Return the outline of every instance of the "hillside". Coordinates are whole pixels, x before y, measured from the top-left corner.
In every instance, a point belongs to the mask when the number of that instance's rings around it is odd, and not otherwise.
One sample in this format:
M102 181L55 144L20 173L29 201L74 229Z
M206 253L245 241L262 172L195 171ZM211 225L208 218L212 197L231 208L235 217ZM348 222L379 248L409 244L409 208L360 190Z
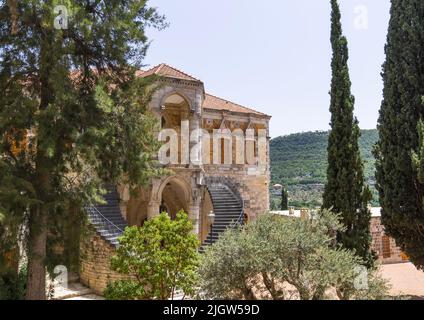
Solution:
M328 132L308 132L289 135L276 138L271 140L270 144L271 160L271 177L272 185L278 183L286 185L289 191L290 205L301 207L299 206L315 207L321 205L321 196L326 178ZM360 147L361 152L364 162L365 176L367 183L371 186L374 196L373 205L378 205L376 191L374 187L374 159L372 153L373 145L378 141L378 134L377 130L361 130ZM278 198L273 197L271 205L278 206Z

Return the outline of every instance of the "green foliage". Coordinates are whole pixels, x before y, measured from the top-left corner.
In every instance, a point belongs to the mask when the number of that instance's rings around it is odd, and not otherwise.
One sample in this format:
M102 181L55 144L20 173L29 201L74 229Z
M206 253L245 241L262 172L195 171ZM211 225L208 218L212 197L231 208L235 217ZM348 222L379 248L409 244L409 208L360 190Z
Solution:
M26 282L27 272L26 268L22 268L18 273L10 270L6 272L0 273L0 300L22 300L25 298Z
M417 126L417 129L419 137L419 148L418 146L419 153L412 152L412 157L413 167L416 172L417 179L419 183L424 184L424 124L422 120L420 119Z
M369 289L359 287L355 288L355 281L358 276L357 268L363 262L352 252L336 245L336 233L345 230L338 217L327 210L308 219L303 219L265 215L250 223L242 230L229 230L212 246L208 248L202 259L199 271L201 297L212 299L272 299L279 300L300 299L305 300L330 298L329 294L333 292L333 298L337 296L341 299L376 299L381 298L386 294L387 288L381 278L371 270L368 285Z
M273 194L270 194L270 210L273 211L277 211L281 210L281 197L277 196Z
M423 147L423 128L421 120L424 116L423 100L424 92L424 62L422 58L424 53L424 2L417 0L392 0L391 13L386 46L386 60L383 66L383 78L384 84L383 97L378 125L380 139L375 149L375 154L377 161L377 187L382 208L382 219L386 232L395 239L418 268L424 268L424 212Z
M270 141L271 173L271 185L283 182L289 192L290 205L298 208L305 207L313 209L322 205L322 193L326 182L327 158L327 149L329 132L306 132L275 138ZM364 176L373 194L373 198L371 202L372 206L379 206L377 191L374 186L375 182L375 160L372 154L372 149L378 139L378 134L377 130L361 130L361 135L359 139L359 146L362 159L364 159Z
M284 188L282 189L281 204L281 210L288 210L288 193L286 189Z
M196 235L192 233L193 227L184 211L180 211L172 221L167 214L163 213L159 216L146 222L141 228L137 227L126 228L124 234L120 239L120 245L117 250L117 254L112 258L111 263L113 270L129 276L129 280L119 281L109 284L104 294L107 299L122 299L126 300L143 299L165 299L174 298L175 290L180 290L186 295L193 295L196 281L196 270L198 263L198 251L199 242Z
M155 89L152 84L155 79L136 79L135 74L142 64L149 42L144 31L146 27L165 28L164 17L158 14L155 8L149 7L146 0L112 1L31 1L0 1L0 4L0 147L0 211L4 221L12 222L8 227L9 234L17 233L13 229L27 214L29 223L28 250L28 298L45 299L44 276L41 272L50 258L46 253L63 238L64 224L60 221L67 221L70 206L76 206L82 209L82 205L99 198L101 186L105 183L126 183L132 188L144 185L150 177L163 173L156 167L155 157L159 146L154 132L157 127L156 119L147 112L147 105ZM54 22L56 17L55 8L57 4L64 4L70 16L67 29L55 29Z
M348 47L347 40L342 34L340 10L337 0L331 0L332 14L331 40L333 52L332 62L331 101L330 105L331 119L331 129L328 142L328 156L327 179L323 196L323 208L329 209L341 214L342 220L346 227L346 231L338 233L338 241L347 249L352 250L370 266L373 264L373 256L370 251L371 239L369 228L371 214L368 208L368 204L371 199L371 193L364 182L363 166L358 143L360 132L358 122L353 113L355 100L351 93L351 84L348 65Z

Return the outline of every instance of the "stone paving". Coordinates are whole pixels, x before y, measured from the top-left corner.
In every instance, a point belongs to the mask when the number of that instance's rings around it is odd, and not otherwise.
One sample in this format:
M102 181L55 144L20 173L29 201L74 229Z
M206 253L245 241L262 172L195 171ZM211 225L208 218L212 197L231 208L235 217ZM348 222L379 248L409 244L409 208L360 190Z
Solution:
M70 283L68 287L69 288L65 288L60 286L56 286L55 288L53 300L104 300L104 298L97 295L93 294L92 290L86 287L81 284L76 282L77 283Z
M395 296L410 296L415 299L424 299L424 272L417 270L415 266L411 263L403 263L399 264L387 264L380 267L382 277L389 281L392 287L390 291L390 295Z
M390 295L395 297L406 296L416 299L420 299L424 300L424 272L417 270L412 263L402 263L400 264L388 264L380 266L380 272L383 278L389 282L392 287L390 291ZM103 297L93 294L92 290L77 282L75 283L71 283L67 289L59 287L55 289L54 299L59 300L104 300Z
M94 294L89 294L87 295L79 296L71 298L63 299L66 300L106 300L102 297Z

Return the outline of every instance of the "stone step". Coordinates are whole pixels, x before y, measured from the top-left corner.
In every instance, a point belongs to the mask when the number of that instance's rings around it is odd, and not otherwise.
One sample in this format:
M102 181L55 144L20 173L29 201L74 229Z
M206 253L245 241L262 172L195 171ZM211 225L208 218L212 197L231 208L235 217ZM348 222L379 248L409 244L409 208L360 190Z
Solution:
M230 216L234 216L239 217L241 214L241 210L233 210L225 211L222 209L220 210L214 210L215 216L224 216L226 217Z
M223 223L225 222L218 224L214 224L212 229L215 230L227 229L227 228L231 226L231 223L235 223L237 221L235 220L233 221L227 222Z
M99 204L94 207L86 207L90 219L98 234L114 246L118 246L118 238L122 235L123 231L128 225L121 213L119 205L119 195L114 186L109 186L106 188L108 192L103 197L106 202L105 204Z
M219 202L215 201L212 201L213 206L214 204L214 208L217 207L228 207L241 208L242 206L238 203L232 203L225 201Z
M111 219L109 219L109 221L102 219L91 220L92 224L93 224L97 226L108 225L112 226L111 227L111 229L114 225L120 227L123 231L127 225L127 224L120 221L115 220Z
M210 245L217 241L219 238L227 229L232 228L237 224L243 211L242 203L229 188L223 185L217 185L207 186L212 200L213 210L215 214L214 224L198 252L204 252L206 246Z
M93 293L93 291L79 283L70 283L67 288L57 285L54 286L54 291L53 300L63 300L73 298L80 296L84 296Z
M216 216L215 219L214 223L223 222L227 222L233 220L238 220L240 216L239 215L236 215L232 216L221 216L223 217Z
M106 221L108 220L94 220L90 222L97 227L105 227L109 226L112 229L116 229L116 227L118 227L122 230L124 230L127 225L123 223L117 222L112 220Z
M219 211L227 212L230 211L235 211L239 212L242 211L242 207L237 205L238 206L228 205L222 204L224 205L215 205L214 207L214 211L218 212Z

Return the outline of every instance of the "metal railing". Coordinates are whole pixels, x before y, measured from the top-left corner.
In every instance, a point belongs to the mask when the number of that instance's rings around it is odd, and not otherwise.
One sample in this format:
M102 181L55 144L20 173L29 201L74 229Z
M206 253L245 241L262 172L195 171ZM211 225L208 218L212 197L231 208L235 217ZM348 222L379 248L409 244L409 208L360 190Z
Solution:
M235 229L243 225L244 217L244 200L240 197L238 197L235 193L229 186L222 184L216 184L223 187L232 194L233 197L239 201L240 201L241 209L239 217L238 216L237 220L233 220L228 224L227 228L231 229ZM211 198L212 198L211 192L208 187L206 188ZM212 233L211 236L213 236Z
M116 225L116 224L109 219L100 212L97 208L97 207L92 204L88 206L86 206L86 210L92 215L96 218L102 220L103 223L102 226L110 227L114 227L114 228L122 233L124 232L124 230ZM92 223L95 223L93 220Z
M244 223L244 202L245 201L241 200L241 210L240 214L238 218L230 227L234 229L238 227L243 225Z

